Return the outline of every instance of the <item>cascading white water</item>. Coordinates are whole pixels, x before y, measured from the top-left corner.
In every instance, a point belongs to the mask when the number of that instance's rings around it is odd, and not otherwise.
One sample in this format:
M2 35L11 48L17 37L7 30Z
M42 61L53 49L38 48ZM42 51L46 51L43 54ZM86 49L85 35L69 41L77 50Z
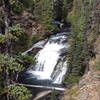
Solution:
M53 81L54 84L61 84L65 74L66 74L67 69L67 65L66 61L63 60L64 56L63 54L68 50L66 49L70 46L67 43L67 37L65 33L60 33L58 34L50 37L50 38L46 44L45 45L43 49L39 51L35 57L36 61L35 69L33 70L29 70L28 73L30 73L34 75L39 80L49 80Z
M26 51L22 53L22 55L26 55L27 53L31 51L35 48L43 48L44 44L46 43L47 39L40 41L39 42L35 44L30 48Z
M53 83L57 84L61 84L63 80L67 70L67 62L65 61L66 62L61 61L60 62L57 66L56 71L55 69L52 75L52 77L54 81Z

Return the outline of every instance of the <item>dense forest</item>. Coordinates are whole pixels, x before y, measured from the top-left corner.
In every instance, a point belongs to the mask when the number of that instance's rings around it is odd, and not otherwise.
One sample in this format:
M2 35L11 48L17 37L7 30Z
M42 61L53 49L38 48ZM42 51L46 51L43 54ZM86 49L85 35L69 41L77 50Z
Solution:
M69 38L68 41L69 45L70 45L68 49L67 54L65 54L68 69L62 84L65 88L70 90L64 95L68 95L71 97L69 98L67 97L63 100L100 100L98 99L81 99L77 99L73 97L72 97L80 87L75 88L76 84L78 85L82 77L90 71L92 65L95 66L92 71L98 71L98 72L95 77L99 78L99 80L98 85L100 82L100 59L99 54L100 48L99 44L100 40L100 0L0 0L0 100L34 100L33 92L35 92L33 88L33 91L32 91L28 88L27 87L18 85L17 83L20 83L19 75L23 72L30 68L30 65L35 65L36 63L34 57L40 49L33 49L26 55L22 55L21 53L32 47L32 45L38 42L39 41L44 40L48 38L52 35L57 34L57 32L61 32L65 31L70 32ZM56 91L55 93L51 93L51 100L58 100ZM90 61L94 61L94 65L90 62ZM45 98L45 99L42 100L49 100ZM100 96L99 92L98 95ZM56 24L59 23L61 24ZM72 88L75 87L74 89Z

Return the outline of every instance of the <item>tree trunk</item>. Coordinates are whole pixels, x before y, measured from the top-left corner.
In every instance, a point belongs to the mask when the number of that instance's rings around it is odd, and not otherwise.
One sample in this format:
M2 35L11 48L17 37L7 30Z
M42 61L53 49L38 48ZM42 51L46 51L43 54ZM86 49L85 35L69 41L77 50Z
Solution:
M10 33L9 27L13 26L12 25L12 21L11 10L11 6L9 0L3 0L4 2L4 13L5 27L5 35L8 35L9 37L9 31ZM12 48L11 39L8 39L7 44L6 42L5 53L7 55L11 55L12 53Z
M8 39L8 40L5 45L5 52L4 50L5 54L6 55L11 56L12 48L11 39L9 39L9 34L10 32L9 27L13 26L12 25L11 11L11 8L9 0L3 0L3 4L4 18L4 26L5 24L4 31L5 33L3 34L7 35ZM6 81L5 86L9 86L10 84L9 74L8 69L5 68L6 75L5 80ZM10 95L6 94L6 100L10 100L9 96Z

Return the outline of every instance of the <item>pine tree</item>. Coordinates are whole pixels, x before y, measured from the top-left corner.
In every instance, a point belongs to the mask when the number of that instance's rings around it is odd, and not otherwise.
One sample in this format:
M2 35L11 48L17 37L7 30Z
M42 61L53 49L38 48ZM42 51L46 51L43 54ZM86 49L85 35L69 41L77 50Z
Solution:
M14 37L17 37L22 34L19 33L22 33L23 29L21 29L19 25L13 26L12 21L12 11L11 0L2 0L2 6L3 4L2 13L3 19L2 23L4 23L4 27L1 32L2 32L4 33L0 33L0 53L1 51L0 56L0 100L14 100L19 99L24 100L28 99L31 95L30 91L27 90L27 88L15 85L13 82L18 82L18 76L19 72L23 71L24 70L24 66L18 62L19 61L14 58L13 59L12 52L12 45L13 47L12 43L12 41L13 43L12 38L14 39ZM7 49L3 51L2 49ZM17 93L16 91L17 89ZM27 94L28 92L28 96Z
M66 20L66 19L68 12L68 5L67 0L63 0L63 4L62 11L62 19Z
M68 60L68 64L69 70L70 68L69 75L67 80L69 83L73 83L78 82L79 78L80 77L82 76L85 70L85 68L87 65L88 59L89 61L89 56L87 42L86 34L87 28L88 15L89 11L88 6L86 7L85 1L81 0L74 0L74 4L73 2L74 7L73 9L68 16L68 18L70 21L72 25L72 29L70 42L69 55Z
M49 33L53 31L55 27L52 25L53 19L53 4L52 0L36 0L35 3L34 15L35 15L37 20L43 27L46 33L47 32Z
M63 8L63 0L54 0L54 5L53 3L54 9L54 19L60 21L62 20Z

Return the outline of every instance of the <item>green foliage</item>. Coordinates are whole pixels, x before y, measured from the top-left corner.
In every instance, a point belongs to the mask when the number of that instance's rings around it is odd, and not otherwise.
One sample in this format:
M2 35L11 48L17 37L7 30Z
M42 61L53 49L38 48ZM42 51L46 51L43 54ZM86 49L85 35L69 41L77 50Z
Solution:
M78 83L80 79L80 76L71 75L70 73L68 80L64 82L66 83L63 84L70 84L68 83L73 84Z
M13 35L15 36L19 36L24 33L24 29L22 28L21 27L18 23L17 25L10 27L9 28Z
M32 43L36 43L38 41L42 39L42 36L37 35L33 35L32 38Z
M4 93L6 92L9 96L10 98L14 97L13 98L22 100L26 100L32 96L31 92L26 88L23 86L11 85L7 85L7 80L8 80L12 79L12 78L13 77L9 75L14 75L14 77L13 78L17 79L16 78L15 72L19 72L24 70L24 67L18 63L15 59L11 57L5 56L2 54L0 54L0 94L1 92ZM31 57L30 59L29 56L27 61L30 61ZM23 57L24 60L28 58L27 57ZM5 79L8 78L10 79Z
M19 3L19 0L10 0L10 2L12 10L13 11L16 13L21 13L23 10L23 5L20 1Z
M7 42L9 40L15 40L15 42L18 38L10 33L4 35L2 34L0 34L0 43L2 43L2 44Z
M13 37L11 38L15 40L15 45L14 43L15 46L14 51L17 51L14 53L19 53L20 52L25 51L26 48L27 50L28 46L29 48L32 43L32 40L30 36L27 34L26 34L24 29L18 24L17 25L10 27L9 26L10 32L10 33ZM8 35L10 38L9 34Z
M20 60L18 61L22 60L20 61L24 62L24 64L29 66L31 64L35 64L35 61L32 56L26 55L20 55L16 57Z
M5 35L0 34L0 43L4 43L5 41Z
M16 80L16 74L17 74L25 69L24 68L21 64L19 64L14 58L6 56L5 56L2 54L0 54L0 93L3 92L4 92L4 90L8 83L8 79L9 81L12 80Z
M99 70L100 70L100 58L96 63L96 69Z
M81 76L82 76L85 70L85 68L87 65L88 59L89 61L89 56L87 43L87 39L85 33L86 35L87 27L87 23L89 19L88 13L89 15L89 9L87 4L86 6L86 2L82 0L74 0L73 5L73 10L70 12L68 16L68 20L71 22L72 26L72 30L70 42L69 54L68 61L68 65L70 69L70 73L67 79L67 80L69 83L73 83L78 82L78 81L80 77Z
M7 56L5 56L1 54L0 55L0 72L2 72L5 67L8 71L21 71L25 68L23 66L18 63L17 63L15 59Z
M97 77L100 77L100 74L97 74Z
M18 38L15 44L16 49L15 47L14 50L14 52L15 50L17 54L21 52L23 52L31 46L32 42L31 37L26 34L21 34Z
M25 10L31 11L33 14L34 6L34 0L10 0L11 7L13 12L17 13L21 13Z
M0 43L3 43L1 44L8 42L9 40L13 40L17 41L19 37L20 36L24 33L24 29L20 27L20 25L18 23L17 25L10 27L9 28L10 32L9 33L4 35L2 34L0 34Z
M34 10L34 1L36 0L18 0L23 4L24 8L26 8L32 11Z
M56 26L52 25L53 19L53 2L50 0L36 0L35 3L35 7L34 11L35 9L34 13L36 17L39 22L43 27L45 31L49 33L53 31L55 28L55 27Z
M67 0L63 0L63 4L62 11L62 17L65 21L67 16L68 10L68 4Z
M57 96L59 95L58 91L53 90L51 94L51 100L57 100Z
M10 33L6 34L5 35L5 40L6 44L9 40L13 40L17 41L18 37L17 37Z
M23 34L24 33L24 29L20 27L20 25L18 23L17 25L10 27L9 28L10 32L9 33L4 35L2 34L0 34L0 43L5 43L10 40L17 40L19 36Z
M27 87L14 85L10 85L7 87L7 91L10 97L14 97L16 99L22 100L26 100L30 98L32 96L31 92L26 88Z

